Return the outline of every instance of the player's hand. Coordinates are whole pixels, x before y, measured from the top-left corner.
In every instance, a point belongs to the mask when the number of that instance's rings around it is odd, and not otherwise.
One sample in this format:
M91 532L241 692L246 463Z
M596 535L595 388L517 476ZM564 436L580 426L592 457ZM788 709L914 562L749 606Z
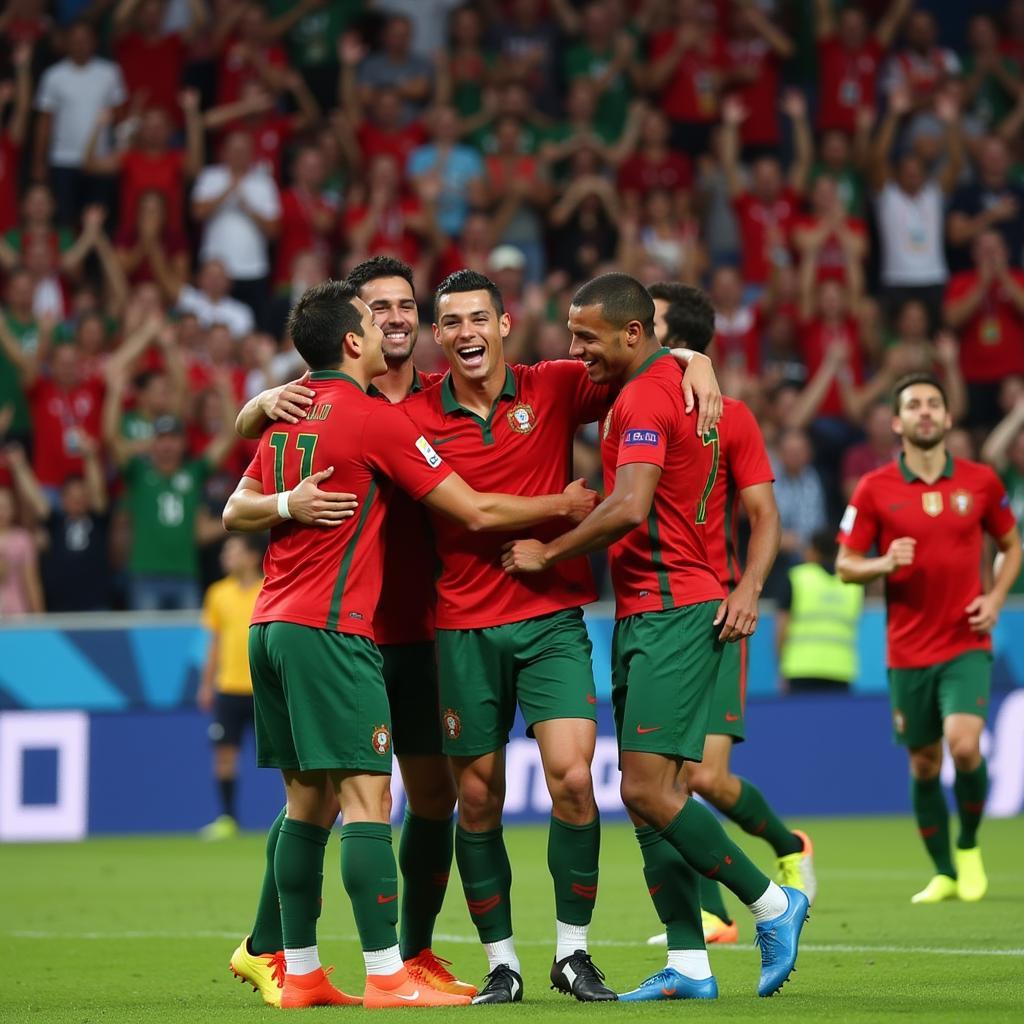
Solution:
M755 632L759 616L758 597L752 587L747 585L741 580L734 591L727 596L720 604L714 622L715 627L723 625L718 638L723 642L734 642L750 636Z
M595 491L587 487L583 477L575 480L566 487L563 493L568 498L568 510L565 515L576 524L580 523L592 512L599 502L599 496Z
M331 466L304 479L292 490L288 503L288 508L294 520L304 525L312 525L324 527L335 527L353 516L358 505L356 494L322 491L318 485L333 474L335 468Z
M213 687L201 686L197 692L196 700L197 706L202 712L209 712L213 709L214 703L214 692Z
M916 539L909 537L901 537L893 540L889 546L886 555L890 567L889 572L893 572L902 567L910 566L914 560L916 544Z
M309 379L309 370L298 379L261 393L258 403L259 410L270 420L295 424L305 418L309 407L313 404L316 392L304 385Z
M1001 607L1000 601L990 594L986 594L975 598L965 609L970 629L975 633L984 634L990 633L996 624Z
M503 547L502 563L506 572L511 574L526 573L537 573L546 570L549 564L545 551L544 543L534 540L522 540L506 543Z
M697 433L700 438L716 427L722 413L722 395L714 369L710 359L701 353L694 353L690 359L683 378L683 391L686 413L692 412L696 403L697 410Z

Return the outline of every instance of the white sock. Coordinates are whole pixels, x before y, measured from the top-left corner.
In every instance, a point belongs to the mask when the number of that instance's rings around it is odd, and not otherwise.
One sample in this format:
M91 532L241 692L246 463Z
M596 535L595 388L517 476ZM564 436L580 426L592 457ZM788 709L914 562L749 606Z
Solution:
M669 950L667 957L667 967L672 968L689 979L698 981L707 979L712 976L708 954L706 950Z
M483 943L484 950L488 960L488 970L491 971L500 964L505 964L518 974L521 974L520 962L515 950L513 936L505 939L489 943Z
M396 944L391 947L374 951L363 951L363 956L367 975L393 975L404 968L404 963L400 954L399 946Z
M787 895L782 890L779 885L772 881L762 895L755 901L747 906L754 916L755 921L759 923L773 919L785 913L789 905Z
M589 925L580 925L568 924L556 919L556 949L555 960L561 960L570 956L577 950L588 951L588 937Z
M294 949L285 949L286 969L287 973L301 975L311 973L322 966L318 954L318 946L314 946Z

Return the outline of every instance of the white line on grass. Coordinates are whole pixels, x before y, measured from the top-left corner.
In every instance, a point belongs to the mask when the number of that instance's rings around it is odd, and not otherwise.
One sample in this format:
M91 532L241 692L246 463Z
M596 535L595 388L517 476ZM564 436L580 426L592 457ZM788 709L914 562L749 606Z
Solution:
M159 940L222 939L236 940L240 933L229 931L157 931L83 932L78 933L30 930L12 930L3 933L13 938L28 939L57 939L66 941L101 940L113 941L154 939ZM1024 948L984 949L885 945L824 944L801 944L801 952L845 954L903 954L988 957L1024 957ZM645 944L642 940L631 942L616 940L593 940L591 946L610 948L643 948ZM461 944L478 944L476 937L459 934L438 934L434 937L442 942ZM329 941L357 941L356 935L321 933L318 939ZM549 940L517 940L519 946L550 946ZM742 945L719 945L715 950L749 952L749 947Z

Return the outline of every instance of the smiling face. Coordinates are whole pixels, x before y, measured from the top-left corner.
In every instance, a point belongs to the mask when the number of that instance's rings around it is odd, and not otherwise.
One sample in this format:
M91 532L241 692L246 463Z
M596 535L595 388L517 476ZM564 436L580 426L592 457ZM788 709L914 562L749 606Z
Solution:
M569 355L583 362L592 382L600 384L620 381L625 377L636 354L636 348L644 338L643 328L639 321L630 321L620 328L615 327L604 319L602 305L577 306L572 305L569 311L568 328L571 335Z
M354 306L360 311L361 319L362 336L360 340L360 361L365 368L367 374L370 379L386 372L388 368L383 349L383 333L380 327L376 324L374 316L367 304L360 297L352 300Z
M396 367L407 361L412 354L418 337L418 310L412 288L404 278L397 276L390 276L370 280L359 288L359 296L366 303L373 314L374 322L383 333L383 354L389 366Z
M482 289L477 291L452 292L441 295L437 301L437 321L433 327L435 340L442 348L455 376L467 381L478 382L485 381L504 370L503 342L511 330L511 321L507 313L499 315L488 292Z

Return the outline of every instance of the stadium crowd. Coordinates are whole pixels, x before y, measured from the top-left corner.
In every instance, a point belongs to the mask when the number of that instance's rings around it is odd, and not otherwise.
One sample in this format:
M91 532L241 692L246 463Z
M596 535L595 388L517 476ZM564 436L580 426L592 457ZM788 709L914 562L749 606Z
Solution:
M296 0L9 0L0 16L0 618L32 611L197 608L203 585L219 576L220 512L253 450L234 435L234 413L245 398L303 372L283 327L292 302L307 288L374 254L394 254L413 266L421 300L450 271L465 266L486 273L500 286L514 325L506 347L510 363L565 356L567 300L582 281L614 266L650 283L671 280L706 286L718 313L713 355L724 391L754 408L774 461L784 533L777 577L803 558L813 534L834 525L858 478L895 454L887 392L900 374L931 368L947 386L957 426L948 440L954 454L987 460L1002 474L1019 520L1024 506L1024 0L958 9L947 22L910 0L799 3L782 0ZM596 427L578 436L577 465L586 477L600 477ZM422 369L443 368L439 350L424 330L415 357Z

